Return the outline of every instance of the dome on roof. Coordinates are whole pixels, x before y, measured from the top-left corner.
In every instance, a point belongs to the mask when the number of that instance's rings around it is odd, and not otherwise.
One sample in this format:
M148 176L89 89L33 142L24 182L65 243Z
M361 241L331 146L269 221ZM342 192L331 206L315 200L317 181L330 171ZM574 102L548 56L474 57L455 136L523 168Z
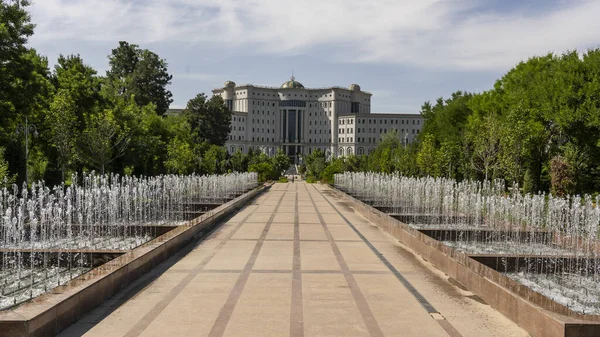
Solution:
M349 86L349 90L354 91L360 91L361 89L359 85L357 84L352 84Z
M293 77L292 75L291 80L287 81L286 82L282 84L281 88L304 88L304 87L300 82L296 81L294 75Z
M226 81L225 83L225 87L235 87L236 83L235 85L235 82L231 81Z

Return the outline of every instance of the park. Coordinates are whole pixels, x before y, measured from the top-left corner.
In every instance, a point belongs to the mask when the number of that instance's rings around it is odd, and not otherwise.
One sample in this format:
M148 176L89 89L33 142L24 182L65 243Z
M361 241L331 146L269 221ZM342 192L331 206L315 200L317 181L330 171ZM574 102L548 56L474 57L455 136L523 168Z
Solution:
M158 20L149 26L165 29L146 40L128 21L117 34L95 37L65 34L61 25L38 14L53 9L65 15L64 27L85 28L100 21L73 23L89 4L58 1L54 4L15 0L0 0L0 337L51 336L291 336L590 337L600 335L600 48L587 42L567 47L549 40L534 52L527 50L491 71L484 66L499 59L476 51L471 69L461 60L448 61L451 69L438 70L427 58L394 61L356 58L349 74L374 90L366 91L342 71L327 57L311 73L313 48L294 56L274 54L261 37L247 36L260 47L253 51L229 34L232 46L213 45L214 39L191 41L187 48L205 47L202 70L226 69L217 75L193 74L182 57L194 54L168 44L185 29L172 36ZM187 15L201 12L218 17L224 13L196 4L181 12L178 4L126 4L116 0L104 9L135 16L167 8L189 24ZM281 62L303 64L302 85L295 75L281 84ZM330 66L347 85L324 85L320 72ZM480 72L488 76L477 87L466 84ZM240 83L251 75L274 85ZM414 91L390 86L403 80L417 87ZM411 83L406 68L419 70L419 80ZM213 22L209 20L193 34L206 35ZM412 96L402 113L393 112L407 96ZM376 84L387 81L395 70L398 75L383 89ZM565 5L575 12L588 2ZM330 26L324 35L340 38ZM48 41L62 48L59 53L48 47ZM72 52L93 45L93 52ZM238 52L243 49L248 60L240 61ZM409 43L405 46L415 54L420 50ZM238 23L250 30L245 16ZM440 89L448 76L452 86ZM494 10L478 18L485 21Z

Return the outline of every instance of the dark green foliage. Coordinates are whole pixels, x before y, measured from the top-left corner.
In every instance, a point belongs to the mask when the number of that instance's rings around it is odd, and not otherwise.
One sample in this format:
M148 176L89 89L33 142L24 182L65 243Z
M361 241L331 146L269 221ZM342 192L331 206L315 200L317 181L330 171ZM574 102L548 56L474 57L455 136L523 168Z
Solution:
M249 166L249 172L255 172L258 174L258 178L259 182L264 182L264 181L272 179L274 175L277 175L273 168L273 165L268 161L264 161L262 162L254 163Z
M156 112L160 115L164 114L167 110L172 102L172 94L166 87L170 85L172 77L167 70L167 62L156 54L146 49L140 49L139 46L121 40L118 47L114 49L109 57L109 62L110 68L107 72L107 83L118 95L122 95L128 97L133 95L137 105L142 106L150 104L154 104L156 108Z
M291 163L291 159L286 155L284 154L283 150L279 149L275 155L273 156L272 161L274 170L280 174L283 174L284 171L288 169Z
M221 96L214 96L208 99L205 94L201 93L187 103L186 113L188 114L192 129L195 133L199 142L207 142L216 145L223 146L228 139L231 126L231 112L227 109Z
M305 157L305 161L307 181L309 180L318 180L321 174L327 165L325 153L318 149Z

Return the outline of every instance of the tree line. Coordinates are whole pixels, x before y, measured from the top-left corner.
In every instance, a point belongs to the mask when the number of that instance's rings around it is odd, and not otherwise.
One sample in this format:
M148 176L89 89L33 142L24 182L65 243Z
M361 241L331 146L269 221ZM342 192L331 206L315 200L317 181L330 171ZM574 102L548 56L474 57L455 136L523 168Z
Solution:
M68 181L71 173L94 170L103 173L107 171L130 175L153 175L165 173L219 173L234 170L247 170L248 166L233 164L222 146L227 139L230 129L231 115L220 96L208 97L201 93L190 100L184 113L177 115L166 114L172 99L172 94L168 89L172 79L166 61L150 50L122 41L108 54L109 70L100 75L78 55L60 55L53 69L49 68L48 59L26 44L36 28L27 11L28 1L0 1L0 185L24 182L27 171L30 181L45 179L50 185ZM253 155L243 161L248 162Z
M495 82L493 88L481 93L455 92L450 97L424 103L420 112L424 119L424 124L416 142L407 148L403 147L397 134L392 133L383 137L376 151L367 156L338 159L324 165L322 153L316 153L306 160L307 174L313 179L331 180L333 172L348 170L387 172L398 172L411 176L427 176L485 180L502 178L510 185L516 184L526 193L549 191L558 195L597 192L600 187L600 49L591 49L581 54L575 51L557 55L551 54L533 57L518 64Z

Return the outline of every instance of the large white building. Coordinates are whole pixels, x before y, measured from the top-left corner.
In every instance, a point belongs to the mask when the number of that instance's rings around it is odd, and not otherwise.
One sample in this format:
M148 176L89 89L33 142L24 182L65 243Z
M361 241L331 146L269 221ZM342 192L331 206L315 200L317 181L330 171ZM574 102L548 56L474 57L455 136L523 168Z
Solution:
M267 87L248 84L238 85L231 81L225 82L224 88L213 89L213 94L222 96L226 104L232 112L231 131L226 146L230 154L239 150L246 154L249 148L261 149L272 156L280 147L294 160L319 148L329 155L338 156L367 154L374 150L383 135L392 130L397 130L402 143L411 143L419 133L423 123L421 114L371 114L371 93L361 90L359 85L353 84L348 87L306 88L293 78L279 87Z

